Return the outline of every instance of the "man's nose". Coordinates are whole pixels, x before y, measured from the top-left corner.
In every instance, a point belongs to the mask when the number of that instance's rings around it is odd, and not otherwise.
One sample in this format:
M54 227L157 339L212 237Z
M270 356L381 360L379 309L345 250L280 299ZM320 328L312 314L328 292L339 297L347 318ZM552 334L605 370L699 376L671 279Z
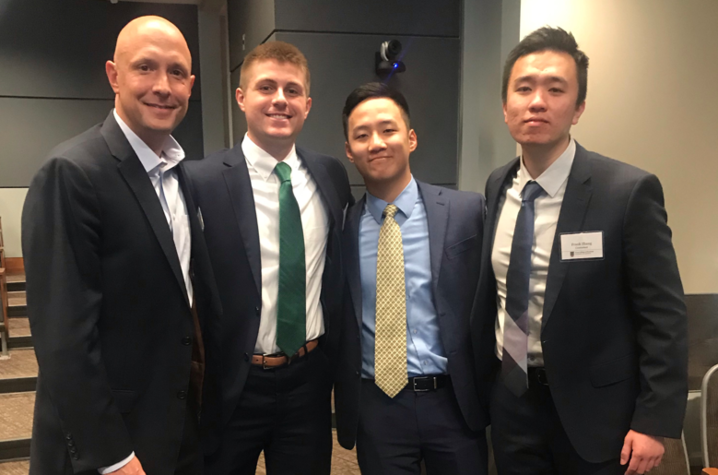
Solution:
M381 137L377 132L375 132L371 135L370 146L370 151L375 152L373 151L378 151L382 150L386 148L386 144Z
M160 73L154 83L153 88L153 93L160 95L170 95L169 79L167 74Z
M545 96L546 92L539 89L534 91L534 92L530 102L529 106L531 110L546 110L546 105Z
M272 101L274 105L286 105L287 101L282 88L277 88L277 89Z

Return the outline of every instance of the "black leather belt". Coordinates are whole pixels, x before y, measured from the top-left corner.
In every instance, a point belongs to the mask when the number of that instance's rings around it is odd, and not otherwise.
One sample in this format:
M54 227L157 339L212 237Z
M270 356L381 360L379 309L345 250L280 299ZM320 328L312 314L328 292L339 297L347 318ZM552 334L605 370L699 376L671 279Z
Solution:
M546 371L544 367L528 367L528 378L529 386L549 386L549 382L547 376Z
M409 378L407 388L416 392L421 392L430 391L446 387L449 380L449 375L435 375L433 376L422 376Z

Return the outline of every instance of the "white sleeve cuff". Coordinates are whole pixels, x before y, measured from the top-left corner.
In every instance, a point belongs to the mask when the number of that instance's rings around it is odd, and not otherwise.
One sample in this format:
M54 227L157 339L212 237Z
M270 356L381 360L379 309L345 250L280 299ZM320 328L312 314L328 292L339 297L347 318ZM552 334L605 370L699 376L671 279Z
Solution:
M126 465L135 457L135 453L133 451L128 457L120 462L108 467L98 469L98 472L103 475L114 472L120 469Z

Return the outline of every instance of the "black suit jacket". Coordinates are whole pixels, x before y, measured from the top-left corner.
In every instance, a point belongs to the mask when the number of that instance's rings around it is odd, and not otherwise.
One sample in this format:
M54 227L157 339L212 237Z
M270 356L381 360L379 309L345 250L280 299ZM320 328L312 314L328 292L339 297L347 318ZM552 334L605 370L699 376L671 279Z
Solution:
M656 177L639 169L586 150L577 144L575 158L568 180L551 253L543 314L541 338L545 366L553 398L561 421L575 449L587 461L597 463L618 457L628 429L656 436L680 437L687 396L687 347L686 310L660 183ZM472 322L472 334L478 360L495 359L496 284L491 259L495 230L500 212L498 202L516 173L519 163L517 159L494 171L487 181L487 233L482 255L482 270ZM560 236L564 233L602 231L604 259L561 261ZM483 373L481 379L491 379L490 373Z
M30 473L41 475L78 472L97 473L95 469L116 464L134 451L148 474L173 474L182 438L192 353L193 320L174 242L159 200L147 174L111 113L104 123L57 147L31 183L23 211L22 233L27 283L28 312L39 366ZM201 317L221 311L194 205L180 170L178 174L189 214L192 233L192 263L196 305ZM214 353L210 343L206 352Z
M448 360L448 370L460 409L468 426L473 430L481 430L488 424L487 405L488 385L477 384L474 375L474 365L469 330L469 318L479 276L479 265L483 236L483 221L484 199L480 194L451 190L417 181L427 214L434 303L438 316L440 335ZM362 295L359 255L359 227L365 204L365 197L349 210L344 231L344 258L348 288L344 295L345 300L340 362L335 385L335 400L338 440L343 447L350 449L354 447L359 417L362 360L361 355Z
M258 333L261 313L261 269L259 236L252 187L246 162L240 142L234 148L221 151L186 166L195 195L196 202L202 211L205 227L204 232L224 312L220 325L222 358L218 368L211 368L208 361L208 372L218 370L221 374L221 397L214 401L204 400L205 406L213 405L219 412L218 431L228 421L237 405L249 371ZM320 340L323 350L332 358L338 345L342 283L341 250L341 233L345 210L352 199L345 167L335 158L311 152L297 147L297 154L309 171L317 185L329 220L329 229L321 296L325 327L325 333ZM217 439L208 433L205 448L209 453L216 447Z

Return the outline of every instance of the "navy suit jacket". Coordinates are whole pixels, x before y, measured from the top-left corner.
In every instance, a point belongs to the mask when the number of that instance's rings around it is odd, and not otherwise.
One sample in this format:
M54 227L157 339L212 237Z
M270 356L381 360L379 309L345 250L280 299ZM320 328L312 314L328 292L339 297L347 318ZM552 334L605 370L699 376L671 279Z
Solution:
M488 424L487 409L488 391L485 386L476 384L469 330L469 317L479 275L479 262L483 237L483 221L484 199L480 194L452 190L424 183L417 180L419 191L424 203L428 220L431 268L435 309L439 319L440 335L448 360L448 369L459 406L467 424L473 430L481 430ZM348 210L344 233L344 258L347 283L345 298L340 360L335 386L335 400L338 440L343 447L350 449L355 445L359 413L362 362L361 357L362 295L359 256L359 226L365 203L364 198Z
M259 237L253 192L246 162L239 142L234 148L222 150L199 161L186 163L186 168L195 200L203 216L204 232L224 314L218 328L222 359L212 366L207 362L206 372L220 381L216 399L204 398L205 416L217 419L216 430L221 430L236 408L248 375L258 333L261 313L261 270ZM321 296L325 328L320 344L331 360L336 352L339 334L342 285L341 250L341 233L345 209L353 201L345 168L336 158L311 152L297 147L297 154L309 171L317 185L329 219L329 230ZM218 433L205 432L205 450L210 453L216 446Z
M628 429L651 435L680 438L687 396L687 327L683 293L659 180L648 172L588 151L578 144L559 216L550 259L542 323L541 339L545 366L552 396L561 422L578 454L589 462L598 463L618 458ZM499 199L511 182L519 165L518 158L492 173L487 182L487 238L484 242L481 274L472 321L472 334L477 361L495 360L496 283L491 260L495 232L500 212ZM561 261L560 240L562 233L603 232L604 259ZM484 381L493 377L489 370L478 376Z

